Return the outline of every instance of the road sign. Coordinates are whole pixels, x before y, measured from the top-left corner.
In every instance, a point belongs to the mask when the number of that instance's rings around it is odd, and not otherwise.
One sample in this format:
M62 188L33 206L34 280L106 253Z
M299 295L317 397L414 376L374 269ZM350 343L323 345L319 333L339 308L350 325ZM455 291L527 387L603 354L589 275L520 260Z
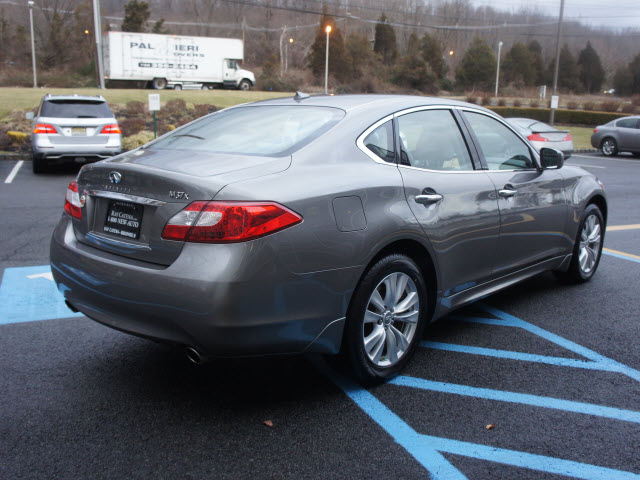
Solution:
M150 94L148 95L149 101L149 110L152 111L158 111L161 109L160 106L160 95L158 94Z
M559 104L559 96L557 95L552 95L551 100L551 109L557 109Z

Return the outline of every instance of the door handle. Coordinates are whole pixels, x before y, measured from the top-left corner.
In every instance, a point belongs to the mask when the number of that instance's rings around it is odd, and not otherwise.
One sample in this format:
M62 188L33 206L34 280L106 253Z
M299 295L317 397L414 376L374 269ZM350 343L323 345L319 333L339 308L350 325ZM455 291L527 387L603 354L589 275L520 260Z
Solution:
M435 193L430 194L426 194L416 195L414 198L415 202L420 204L427 205L439 202L443 199L443 195Z
M498 193L501 197L508 198L515 196L515 195L519 192L510 185L506 185L503 189L499 190Z

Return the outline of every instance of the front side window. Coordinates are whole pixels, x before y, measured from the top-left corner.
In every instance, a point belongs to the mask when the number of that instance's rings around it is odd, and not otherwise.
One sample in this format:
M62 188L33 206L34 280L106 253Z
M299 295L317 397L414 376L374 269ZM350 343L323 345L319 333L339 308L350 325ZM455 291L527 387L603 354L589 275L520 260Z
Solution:
M489 170L500 170L531 169L535 168L528 146L512 131L498 121L486 115L470 112L465 112L465 115L469 122L473 130L484 155Z
M426 110L408 114L398 117L398 124L401 156L400 163L404 165L431 170L446 171L458 171L473 170L471 158L462 134L450 110Z
M390 120L377 128L364 139L364 144L367 149L386 162L390 162L391 163L395 161L393 128L392 121Z
M164 137L150 146L149 150L161 149L166 150L190 150L243 155L276 156L288 155L299 149L324 133L344 117L345 111L336 108L304 106L249 106L228 109L212 115L204 117Z

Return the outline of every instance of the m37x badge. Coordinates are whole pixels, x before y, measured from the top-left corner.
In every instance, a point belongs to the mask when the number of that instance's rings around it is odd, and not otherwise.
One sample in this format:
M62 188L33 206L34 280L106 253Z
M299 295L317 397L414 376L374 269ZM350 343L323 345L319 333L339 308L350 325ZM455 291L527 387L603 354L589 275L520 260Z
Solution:
M169 194L170 198L175 199L180 199L189 200L189 196L188 193L184 192L176 191L169 191Z

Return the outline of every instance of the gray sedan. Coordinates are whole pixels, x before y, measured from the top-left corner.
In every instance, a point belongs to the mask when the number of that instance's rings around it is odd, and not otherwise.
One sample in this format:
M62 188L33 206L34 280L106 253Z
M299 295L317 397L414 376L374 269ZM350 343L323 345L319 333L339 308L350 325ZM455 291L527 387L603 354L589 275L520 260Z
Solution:
M563 153L545 147L538 152L502 118L483 108L451 100L406 96L295 96L231 108L203 117L145 146L112 159L84 166L67 191L65 210L51 240L51 265L55 280L69 307L103 324L125 332L183 346L192 362L200 363L213 356L239 356L317 352L336 355L339 351L360 382L373 384L397 374L411 358L427 324L460 307L544 271L553 271L564 280L583 283L594 275L600 259L607 214L606 193L597 178L577 166L563 165Z
M606 156L614 156L622 152L631 152L636 158L640 158L640 116L629 116L609 122L605 125L596 127L591 138L591 143L594 148L598 148Z

